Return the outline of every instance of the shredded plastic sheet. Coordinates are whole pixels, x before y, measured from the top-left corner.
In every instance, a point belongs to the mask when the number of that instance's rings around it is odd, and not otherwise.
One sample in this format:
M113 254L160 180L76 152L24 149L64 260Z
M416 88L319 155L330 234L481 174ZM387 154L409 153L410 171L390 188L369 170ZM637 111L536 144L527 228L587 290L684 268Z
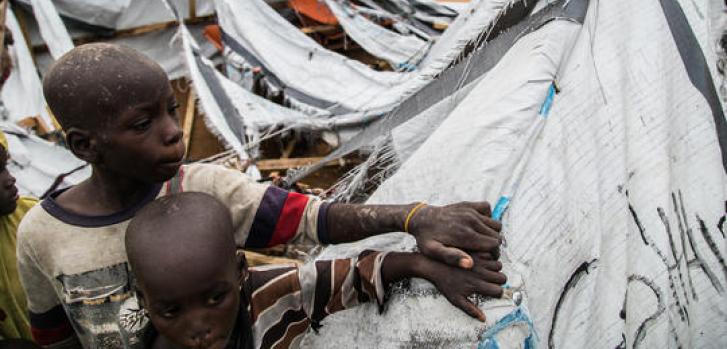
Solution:
M54 0L53 3L61 16L92 25L104 28L117 30L133 28L151 24L174 20L164 6L163 2L158 0ZM214 14L214 8L212 0L195 0L196 15L200 17ZM190 0L172 0L173 4L186 16L190 13L189 8ZM29 4L33 3L37 0L17 0L22 3Z
M237 1L227 0L215 0L219 22L223 32L260 61L266 69L281 80L285 87L289 87L330 105L340 106L350 110L365 110L393 103L390 89L410 78L410 74L374 71L362 63L350 59L324 48L284 19L262 0Z
M324 2L336 17L343 28L350 37L369 53L384 60L388 61L395 70L413 70L421 59L427 52L429 44L414 35L404 35L388 30L373 22L364 16L346 0L325 0Z
M636 4L628 0L590 1L584 25L559 19L522 38L384 184L372 196L369 203L407 203L420 200L439 205L464 200L487 200L495 204L504 196L508 205L500 205L506 242L503 259L510 286L522 293L526 317L520 321L515 304L487 302L481 305L488 316L487 327L475 323L432 293L422 292L419 284L395 291L384 314L380 315L372 305L328 317L318 335L312 334L305 338L309 348L376 347L583 348L718 348L727 347L727 279L725 225L727 178L723 157L727 149L722 140L725 106L714 100L714 58L694 35L703 34L705 2L666 0ZM319 258L350 255L368 247L397 250L413 248L413 238L393 233L359 243L327 248ZM497 337L503 321L520 336ZM536 335L528 345L523 336Z
M64 54L72 49L74 45L53 3L49 0L31 0L34 14L40 29L40 32L50 52L54 59L58 59Z
M14 44L8 48L13 64L11 73L4 85L1 92L2 101L9 114L9 121L16 122L30 116L40 116L48 127L53 129L54 125L45 107L41 82L26 41L15 16L12 8L9 4L5 24L13 35Z
M59 184L58 190L79 183L90 175L90 166L80 169L85 164L65 148L48 142L28 133L23 129L11 123L1 122L0 129L7 135L10 158L8 162L8 170L16 179L16 184L21 195L27 195L35 197L39 197L47 192L58 178L63 174L73 172L72 174L65 176Z

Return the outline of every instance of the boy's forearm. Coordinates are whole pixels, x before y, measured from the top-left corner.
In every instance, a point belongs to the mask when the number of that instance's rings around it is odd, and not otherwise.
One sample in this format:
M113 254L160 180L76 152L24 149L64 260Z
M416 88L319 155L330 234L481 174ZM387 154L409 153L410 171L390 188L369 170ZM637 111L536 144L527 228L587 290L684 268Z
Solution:
M408 212L416 205L364 205L342 204L332 204L328 211L327 222L331 243L341 243L357 241L376 235L392 232L404 230L404 225Z

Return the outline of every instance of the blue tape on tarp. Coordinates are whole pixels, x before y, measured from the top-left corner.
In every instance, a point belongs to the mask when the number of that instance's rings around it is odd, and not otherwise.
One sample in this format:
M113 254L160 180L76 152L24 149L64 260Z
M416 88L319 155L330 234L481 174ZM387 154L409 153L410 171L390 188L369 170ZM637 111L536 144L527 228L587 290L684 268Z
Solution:
M549 88L548 93L546 99L541 107L539 115L546 119L552 107L554 97L556 93L555 85L551 84Z
M532 321L521 305L513 311L505 316L481 335L477 349L499 349L499 344L495 336L505 329L516 324L523 323L527 325L530 333L528 337L524 341L523 346L527 349L536 349L536 334Z
M508 206L510 201L509 197L505 196L502 196L498 201L494 209L492 214L492 218L499 221L502 220L502 217Z

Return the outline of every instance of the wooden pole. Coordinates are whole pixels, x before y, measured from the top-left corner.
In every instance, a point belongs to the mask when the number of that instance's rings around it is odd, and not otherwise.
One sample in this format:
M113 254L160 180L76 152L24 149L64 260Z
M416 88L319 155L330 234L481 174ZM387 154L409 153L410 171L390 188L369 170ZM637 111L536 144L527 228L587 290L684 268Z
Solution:
M186 103L185 117L183 123L183 142L188 155L189 154L190 142L193 129L194 121L196 113L196 96L193 89L190 88Z
M189 18L193 20L196 19L197 15L196 14L196 0L189 0Z
M8 4L8 0L0 0L0 48L4 49L5 39L5 31L6 27L5 27L7 8Z

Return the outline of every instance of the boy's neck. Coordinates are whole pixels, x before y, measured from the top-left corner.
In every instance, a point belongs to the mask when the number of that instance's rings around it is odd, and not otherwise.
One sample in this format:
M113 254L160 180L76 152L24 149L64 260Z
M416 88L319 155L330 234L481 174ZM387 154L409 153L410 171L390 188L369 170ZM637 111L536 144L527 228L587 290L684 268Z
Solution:
M109 215L120 212L134 205L144 198L149 192L151 185L149 184L111 174L106 173L94 167L90 178L64 192L56 198L56 202L65 209L75 214L91 216L100 216Z

